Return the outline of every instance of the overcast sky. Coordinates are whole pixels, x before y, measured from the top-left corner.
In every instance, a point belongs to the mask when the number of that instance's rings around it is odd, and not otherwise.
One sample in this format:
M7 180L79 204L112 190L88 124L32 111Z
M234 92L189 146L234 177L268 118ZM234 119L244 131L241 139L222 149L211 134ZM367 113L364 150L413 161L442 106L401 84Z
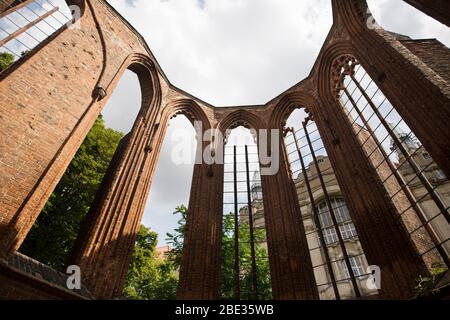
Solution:
M331 0L109 0L111 4L143 35L170 81L180 88L216 106L256 104L264 104L308 75L321 47L332 24ZM193 165L174 165L171 161L171 153L175 143L173 133L183 129L187 137L193 137L193 128L185 118L179 117L171 122L163 147L145 212L143 223L159 233L160 246L164 243L165 234L176 226L177 218L171 215L177 205L182 204L188 205L189 193ZM450 36L448 28L423 14L400 0L369 0L369 5L379 23L388 30L408 35L414 38L437 38L450 47ZM121 80L103 113L108 126L124 132L129 131L140 106L140 91L136 76L128 71Z

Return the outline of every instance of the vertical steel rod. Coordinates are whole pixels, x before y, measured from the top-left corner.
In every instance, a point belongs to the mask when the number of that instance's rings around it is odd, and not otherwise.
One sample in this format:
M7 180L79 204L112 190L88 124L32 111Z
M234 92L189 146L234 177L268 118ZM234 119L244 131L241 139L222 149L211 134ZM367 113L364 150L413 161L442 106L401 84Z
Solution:
M447 251L443 248L441 243L435 234L431 227L427 221L426 216L422 209L419 205L411 191L406 184L403 178L390 160L388 155L379 141L369 123L353 98L346 88L344 88L344 92L347 96L353 107L363 122L367 129L390 169L393 173L401 188L417 213L420 220L422 224L425 228L430 236L433 243L447 266L448 267L450 266L450 262L449 257Z
M313 218L318 230L320 243L323 249L329 273L333 287L334 293L337 300L340 300L340 296L334 273L332 266L331 261L328 250L325 240L320 222L319 217L312 190L307 174L306 167L304 161L294 128L291 128L295 144L300 161L303 173L312 208L312 214Z
M414 160L409 155L399 138L392 130L371 99L367 94L358 81L354 76L355 75L350 75L351 78L369 104L374 113L375 113L386 130L410 165L414 172L426 189L435 203L446 219L448 224L450 221L450 214L447 210L445 205L440 198L436 191L430 183Z
M256 257L255 250L254 235L253 214L252 205L250 180L249 163L248 151L248 147L246 144L245 149L245 154L246 172L247 192L248 210L249 220L250 238L251 260L252 265L251 270L252 285L253 297L256 301L258 298L257 274L256 263Z
M310 139L307 127L307 122L303 122L303 126L305 134L317 172L322 189L323 190L328 209L334 226L337 236L344 258L355 294L359 298L361 295L359 289L350 261L345 245L344 241L341 234L337 220L335 216L328 192L324 181L314 149Z
M238 199L237 176L237 146L234 146L234 168L233 172L234 176L234 212L235 210L234 217L234 283L235 299L240 301L240 273L239 250L239 214Z

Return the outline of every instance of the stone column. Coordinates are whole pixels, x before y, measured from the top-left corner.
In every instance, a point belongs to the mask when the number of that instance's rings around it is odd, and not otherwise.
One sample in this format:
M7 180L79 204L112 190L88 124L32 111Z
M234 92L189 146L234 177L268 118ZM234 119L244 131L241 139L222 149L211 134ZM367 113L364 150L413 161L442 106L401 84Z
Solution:
M95 297L108 299L121 295L131 254L133 250L136 235L139 229L151 179L155 167L160 146L162 141L163 133L156 140L155 136L158 126L147 123L143 117L138 116L133 131L122 140L100 188L97 193L96 198L78 238L69 263L81 266L82 281Z

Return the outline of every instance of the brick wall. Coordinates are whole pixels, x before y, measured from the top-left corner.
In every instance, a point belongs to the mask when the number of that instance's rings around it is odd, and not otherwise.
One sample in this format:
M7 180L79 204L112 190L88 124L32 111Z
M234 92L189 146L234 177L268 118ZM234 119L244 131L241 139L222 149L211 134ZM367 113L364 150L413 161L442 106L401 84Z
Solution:
M122 65L131 54L149 54L142 41L103 1L91 1L81 21L81 29L62 29L6 71L0 75L0 116L2 120L0 144L0 198L2 210L0 218L0 254L18 248L39 212L107 100L95 102L92 97L94 88L101 85L110 95L113 90L123 69ZM100 33L96 25L100 20L102 25Z
M400 42L410 50L410 51L424 62L448 83L450 83L450 49L437 40L433 39L427 39L425 40L403 40Z
M80 291L70 291L65 287L67 276L25 256L16 253L9 256L7 261L0 261L0 297L8 299L30 299L34 300L39 299L68 299L72 300L91 299L92 297L88 291L84 288Z

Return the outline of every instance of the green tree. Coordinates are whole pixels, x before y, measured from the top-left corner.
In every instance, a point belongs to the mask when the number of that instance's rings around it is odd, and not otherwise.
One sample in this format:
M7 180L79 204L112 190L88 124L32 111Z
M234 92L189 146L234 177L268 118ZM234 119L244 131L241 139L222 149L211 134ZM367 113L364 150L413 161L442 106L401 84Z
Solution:
M175 210L174 215L182 215L178 221L178 226L173 233L166 233L166 240L170 245L172 249L169 254L168 257L172 262L177 269L181 266L181 260L184 241L184 236L185 228L187 213L187 208L183 205L179 205Z
M10 53L6 52L0 52L0 71L2 71L5 69L14 62L14 55Z
M222 239L222 251L221 280L222 284L221 291L222 298L227 299L234 299L234 214L231 213L224 216ZM270 269L267 250L265 245L266 233L263 228L257 228L254 230L255 252L257 273L258 299L272 299L270 275ZM239 224L239 257L241 278L240 282L242 299L252 299L251 262L250 231L248 222ZM166 238L173 249L168 257L178 268L180 266L182 253L187 210L186 206L180 205L173 214L181 215L178 222L178 226L173 233L168 233Z
M78 234L82 221L85 217L92 203L116 149L123 136L122 133L105 127L104 121L101 116L96 121L46 204L21 248L21 252L35 259L56 269L62 269L64 266L74 242Z
M231 213L224 216L223 227L222 242L221 291L222 298L227 299L234 299L234 265L235 257L234 222L234 214ZM272 299L269 261L265 241L266 243L266 232L264 228L254 228L254 236L257 280L258 298L264 300ZM250 236L250 227L249 223L240 223L238 227L240 278L240 283L241 299L246 300L253 298L252 289L252 279L251 275L252 267Z
M156 250L157 242L157 233L151 231L146 227L141 225L133 252L131 264L128 271L124 292L124 296L134 299L157 300L168 300L176 298L176 291L178 284L178 274L176 268L169 259L159 256Z

